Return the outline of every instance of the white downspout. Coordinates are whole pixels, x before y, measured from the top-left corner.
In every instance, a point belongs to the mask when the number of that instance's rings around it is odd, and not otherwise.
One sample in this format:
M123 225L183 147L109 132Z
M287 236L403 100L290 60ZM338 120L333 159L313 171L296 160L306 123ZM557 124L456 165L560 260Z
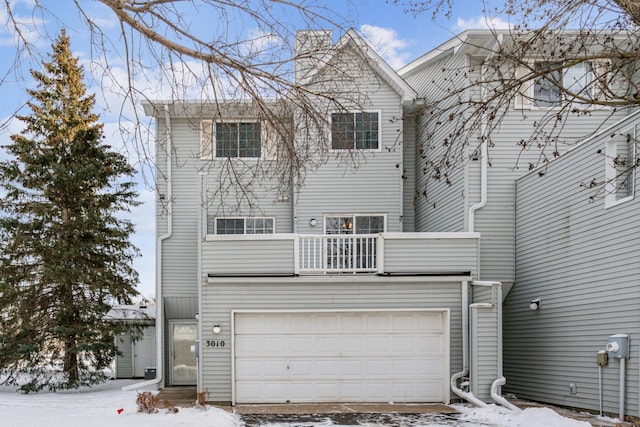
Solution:
M404 228L404 166L404 129L402 130L403 140L399 143L400 159L400 172L400 179L399 197L400 201L399 208L399 214L400 230L401 232L405 231ZM404 126L404 120L400 123Z
M479 407L487 407L486 403L476 397L470 392L464 391L458 387L458 380L468 375L469 369L468 329L469 324L468 315L468 281L463 281L461 286L462 309L462 342L463 370L453 375L450 380L450 388L454 393L463 399Z
M198 345L196 345L196 365L197 377L196 381L197 393L202 392L203 364L202 366L203 330L203 324L202 320L203 316L203 281L202 274L203 270L202 265L202 247L206 232L207 217L206 212L207 188L207 174L204 172L200 172L200 180L199 184L200 190L200 202L198 206L197 258L197 278L198 300L198 311L196 315L197 325L197 333Z
M481 142L481 197L480 202L470 207L468 219L468 232L475 232L475 212L485 206L487 202L488 161L488 149L487 124L486 112L480 124ZM486 102L486 94L487 90L486 83L482 83L481 88L481 100ZM503 35L499 34L495 44L496 47L502 44L503 39ZM481 74L484 79L485 68L481 66ZM491 56L490 54L487 58Z
M167 194L167 232L157 237L156 252L156 346L157 350L156 361L156 377L157 378L123 387L122 390L133 390L150 386L161 384L163 380L163 362L164 356L163 352L164 332L164 318L162 290L162 242L172 236L172 167L171 163L172 143L172 134L170 117L168 104L164 104L164 113L166 128L166 142Z
M488 155L487 142L484 136L486 129L486 125L483 121L481 125L481 131L483 136L483 140L481 144L481 197L480 202L471 206L469 210L468 225L468 232L475 232L475 211L484 207L487 202L487 186L488 172L487 174L488 166Z
M500 394L500 387L506 383L506 379L503 375L503 362L502 327L502 286L501 282L485 281L473 281L472 284L478 286L488 286L497 291L495 296L496 300L497 320L497 368L498 378L492 383L490 391L491 398L497 403L512 410L520 412L522 410L511 403Z

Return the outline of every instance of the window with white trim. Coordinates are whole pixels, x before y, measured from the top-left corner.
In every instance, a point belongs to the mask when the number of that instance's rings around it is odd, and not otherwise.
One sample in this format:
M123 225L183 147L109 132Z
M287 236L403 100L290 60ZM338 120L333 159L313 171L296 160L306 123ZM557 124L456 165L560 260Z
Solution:
M212 157L221 158L254 158L261 157L262 137L262 126L260 122L256 121L239 122L231 121L220 121L214 122L210 120L201 120L200 137L201 137L200 150L200 158L207 159Z
M379 114L376 112L351 112L347 113L331 113L331 146L333 150L354 149L360 149L377 150L379 147Z
M528 106L539 108L551 108L560 106L565 101L572 101L565 91L573 93L578 97L586 98L587 100L594 99L602 95L602 91L598 89L598 82L596 82L592 63L587 60L566 68L561 62L542 61L535 61L529 66L519 67L516 73L516 78L520 79L524 78L533 71L536 75L530 81L523 83L520 94L516 99L516 107ZM576 105L586 105L576 99Z
M216 234L220 235L227 234L272 234L275 232L274 225L274 218L270 217L217 217L209 215L207 223L207 234Z
M634 187L635 175L636 153L636 137L634 128L630 128L612 136L607 142L606 146L605 171L605 206L610 206L633 198L635 189Z
M537 107L552 107L559 106L566 97L563 89L580 96L590 99L594 96L593 83L594 77L591 63L586 61L582 62L570 67L563 68L562 63L538 61L534 63L534 70L537 75L534 79L533 88L532 104Z

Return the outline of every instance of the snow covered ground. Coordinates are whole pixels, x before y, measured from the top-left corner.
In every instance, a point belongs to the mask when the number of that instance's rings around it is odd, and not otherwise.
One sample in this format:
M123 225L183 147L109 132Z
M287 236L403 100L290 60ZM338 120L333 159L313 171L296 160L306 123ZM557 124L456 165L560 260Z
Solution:
M121 387L134 382L129 380L116 380L88 389L54 393L43 393L23 395L8 387L0 388L0 412L3 426L56 427L140 427L151 426L155 427L184 426L241 427L245 424L238 415L226 412L221 409L210 407L205 409L189 408L181 408L176 414L161 410L155 414L148 414L137 412L136 391L122 391ZM590 427L590 424L562 417L549 408L529 408L519 414L511 413L505 409L491 405L481 409L465 405L453 405L460 413L457 420L444 423L422 417L416 427L431 427L456 425L467 427ZM329 426L339 426L326 419L320 422L308 423L270 423L268 427ZM377 423L369 426L384 427Z

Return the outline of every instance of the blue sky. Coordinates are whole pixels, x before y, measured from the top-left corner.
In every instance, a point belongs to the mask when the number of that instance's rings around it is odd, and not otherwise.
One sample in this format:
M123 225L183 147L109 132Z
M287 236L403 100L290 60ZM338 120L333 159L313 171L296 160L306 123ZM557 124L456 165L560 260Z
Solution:
M327 0L327 5L338 14L345 16L354 28L364 35L394 69L398 69L467 28L486 28L487 24L482 11L485 2L478 0L457 0L451 19L441 18L433 22L429 11L417 17L403 11L402 6L390 4L384 0ZM105 135L107 142L128 154L132 163L139 165L136 151L124 145L120 136L118 121L120 117L121 97L112 91L108 81L101 80L101 68L92 61L88 30L78 23L78 15L72 0L40 0L42 5L51 9L58 18L30 14L34 0L9 0L15 6L16 16L21 22L30 22L35 19L40 25L40 33L33 32L25 34L43 54L49 52L51 41L41 34L45 31L54 38L63 24L67 27L74 53L85 67L88 90L98 93L96 111L105 125ZM39 60L36 56L29 61L21 58L22 74L5 74L16 57L14 35L6 27L8 17L4 6L0 6L0 98L0 146L8 144L10 134L19 132L20 123L12 118L13 112L20 108L27 99L24 89L30 86L28 68L38 66ZM136 261L135 266L140 275L140 284L138 288L146 298L155 295L155 245L154 194L151 186L140 173L137 177L142 205L134 209L131 215L137 229L132 242L142 251L142 257ZM115 20L105 8L91 2L81 2L94 20L108 32L117 34L118 28ZM499 20L494 22L495 27L504 27L505 23ZM144 90L148 82L138 82ZM147 87L148 92L153 92L155 88ZM116 60L112 65L122 67ZM0 150L0 158L7 155ZM124 79L123 69L119 70Z

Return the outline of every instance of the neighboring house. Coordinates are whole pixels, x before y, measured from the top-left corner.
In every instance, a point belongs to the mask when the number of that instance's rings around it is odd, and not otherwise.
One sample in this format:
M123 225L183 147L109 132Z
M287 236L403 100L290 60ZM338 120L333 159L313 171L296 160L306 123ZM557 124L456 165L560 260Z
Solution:
M159 352L157 383L161 386L190 385L209 391L211 401L241 403L325 402L447 402L460 396L477 404L494 401L508 405L500 396L503 379L502 302L505 297L505 361L508 389L530 399L597 409L591 374L583 378L570 366L554 362L591 357L596 375L595 355L610 334L631 332L632 322L619 331L614 304L607 304L609 326L578 343L564 348L560 339L570 332L558 319L546 321L546 295L570 295L569 291L545 294L523 268L525 261L544 271L534 257L550 250L527 252L526 246L537 237L549 242L556 236L520 234L530 221L542 221L519 207L538 192L519 189L526 184L549 194L568 184L551 176L539 182L515 166L516 158L525 165L538 153L521 151L516 143L529 126L554 107L553 91L540 91L538 81L523 89L546 99L539 103L527 103L528 96L516 97L500 127L491 132L492 148L468 146L446 181L431 180L424 162L442 155L442 144L454 126L444 122L429 139L422 130L428 117L419 113L421 105L442 95L442 79L464 86L464 79L477 79L492 46L502 39L489 31L468 31L395 72L351 30L333 46L330 31L306 31L297 35L296 81L318 93L345 96L342 110L326 106L324 138L299 125L300 112L283 117L283 123L291 123L293 143L307 148L312 158L303 180L262 176L251 181L249 196L229 176L229 172L246 177L276 165L279 141L257 107L239 102L226 104L146 102L145 113L155 118L157 167L157 288ZM594 109L589 115L563 122L563 137L571 141L606 121L612 124L625 119L628 113ZM586 248L591 254L621 267L625 258L610 259L608 246ZM629 396L638 396L638 368L631 365L627 375ZM570 161L580 147L550 163L582 171ZM632 209L633 202L612 201L610 212ZM343 80L339 70L356 69L360 74L356 80ZM557 386L579 397L562 401ZM475 72L443 74L443 70L461 70L474 64ZM346 152L357 153L357 168L344 159ZM638 400L627 402L628 414L638 414ZM535 314L528 307L536 297L543 302ZM634 254L622 240L616 244L626 256ZM605 409L614 412L610 386ZM553 336L550 346L536 338ZM347 92L363 95L358 101L348 97ZM638 347L631 340L631 354L638 355ZM613 302L622 295L604 294ZM633 228L626 216L623 229ZM631 304L631 292L621 296ZM316 146L329 143L324 152Z
M530 133L534 123L554 109L558 94L551 90L544 91L542 82L535 81L520 89L524 95L537 97L537 101L523 102L523 97L515 97L498 128L492 130L490 151L483 143L478 154L470 143L465 161L458 164L449 177L450 184L429 179L429 174L420 174L424 162L417 163L416 188L425 190L426 197L416 198L416 231L478 232L481 236L479 278L502 281L504 288L504 371L507 383L503 390L523 398L599 411L597 352L605 349L610 335L627 334L631 337L630 363L626 365L625 408L626 415L640 415L638 362L640 350L637 334L640 325L638 269L638 251L634 249L640 229L636 223L637 203L634 197L635 174L625 174L636 141L638 116L628 111L594 107L585 115L569 115L562 123L562 139L578 143L571 145L558 145L559 157L538 169L529 172L526 166L540 154L536 150L522 151L516 142ZM432 84L448 78L447 87L465 85L464 79L476 79L496 43L509 32L471 31L465 32L401 69L399 73L416 91L419 98L432 100L442 95L443 85ZM620 399L619 359L611 359L603 371L604 410L618 414ZM417 138L417 146L429 161L442 155L443 145L427 143L423 135ZM432 139L437 142L444 141L453 129L445 123ZM590 70L570 70L586 80L591 79ZM424 128L426 117L418 117L416 129ZM598 133L587 141L579 142L581 136ZM472 64L476 73L463 73Z
M139 305L119 305L112 307L105 317L106 321L131 323L140 326L140 331L125 333L116 336L116 343L119 353L114 362L114 378L141 378L150 379L155 378L156 370L156 307L152 304L148 305L141 304Z
M479 234L463 232L415 232L411 175L414 168L413 140L402 135L402 116L412 106L417 93L353 32L346 33L321 59L309 55L320 47L332 46L331 31L299 32L297 43L300 59L296 75L301 83L317 90L329 82L338 93L365 92L360 105L345 97L343 110L327 108L326 139L295 132L294 140L308 145L310 153L323 153L315 146L330 139L331 145L300 182L283 189L280 182L264 179L252 183L251 205L221 171L233 169L250 175L255 167L267 168L274 163L269 127L253 106L239 103L217 105L153 102L145 104L146 113L156 118L157 151L158 321L161 355L157 382L164 386L193 384L210 393L210 401L240 403L265 402L449 402L453 396L469 392L467 377L471 379L470 390L479 398L491 401L491 385L501 378L499 359L499 284L478 282ZM342 84L332 73L349 63L359 70L359 91ZM343 160L347 147L361 158L355 168ZM473 288L486 289L479 301L472 298ZM468 338L478 343L475 352L467 347ZM192 344L198 340L200 345L194 354Z

